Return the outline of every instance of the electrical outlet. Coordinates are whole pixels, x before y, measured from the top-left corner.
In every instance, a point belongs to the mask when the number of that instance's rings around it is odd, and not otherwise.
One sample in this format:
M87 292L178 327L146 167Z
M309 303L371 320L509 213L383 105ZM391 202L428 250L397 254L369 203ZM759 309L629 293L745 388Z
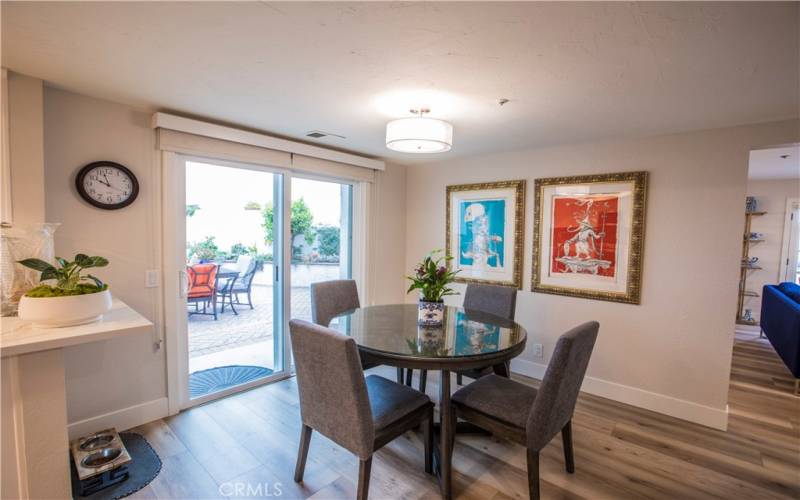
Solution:
M160 272L157 270L147 270L145 274L145 287L150 288L160 287Z
M532 353L534 358L543 358L543 348L542 344L533 344L532 349Z

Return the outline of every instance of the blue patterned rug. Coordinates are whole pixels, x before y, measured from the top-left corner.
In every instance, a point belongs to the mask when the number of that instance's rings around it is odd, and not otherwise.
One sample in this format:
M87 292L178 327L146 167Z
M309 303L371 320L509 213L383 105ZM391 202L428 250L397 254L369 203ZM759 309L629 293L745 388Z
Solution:
M190 398L195 398L216 392L274 374L273 370L268 368L256 366L250 366L233 365L229 366L217 367L196 372L190 374L189 381Z

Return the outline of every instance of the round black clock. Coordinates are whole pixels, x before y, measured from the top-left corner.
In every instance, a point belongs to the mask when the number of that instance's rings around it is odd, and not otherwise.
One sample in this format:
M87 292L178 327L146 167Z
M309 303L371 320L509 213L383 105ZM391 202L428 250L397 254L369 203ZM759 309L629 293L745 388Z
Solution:
M81 197L90 204L98 208L110 210L119 209L130 205L137 198L139 191L139 184L134 174L126 167L117 163L108 161L97 161L84 166L77 174L75 181L76 188Z

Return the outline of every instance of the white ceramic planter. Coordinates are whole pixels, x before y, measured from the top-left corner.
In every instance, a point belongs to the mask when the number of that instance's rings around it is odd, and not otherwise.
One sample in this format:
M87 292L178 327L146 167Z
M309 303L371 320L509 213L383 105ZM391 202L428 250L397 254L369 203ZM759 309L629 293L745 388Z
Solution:
M112 298L109 289L104 291L90 294L59 297L30 297L24 296L20 299L18 314L21 319L33 322L33 326L49 328L79 325L101 320L103 314L112 309Z
M418 308L418 324L422 326L440 326L443 324L444 312L444 302L431 302L420 300Z

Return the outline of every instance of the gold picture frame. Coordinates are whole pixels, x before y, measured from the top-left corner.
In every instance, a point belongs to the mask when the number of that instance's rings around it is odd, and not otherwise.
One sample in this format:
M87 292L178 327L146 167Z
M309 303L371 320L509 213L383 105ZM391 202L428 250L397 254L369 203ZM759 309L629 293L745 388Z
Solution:
M567 177L535 179L533 267L531 290L536 292L640 305L645 228L648 173L644 171ZM606 229L606 222L615 232Z
M446 186L446 254L455 257L447 263L451 269L462 270L456 277L456 282L490 284L512 286L521 290L524 243L525 192L526 184L525 179L505 181ZM480 220L486 237L477 238L474 234L465 232L467 224L473 227L474 220ZM465 250L465 245L471 246L475 251ZM480 211L479 219L472 215ZM477 205L475 210L470 209L469 205ZM513 252L510 264L508 257ZM454 207L460 207L457 212ZM462 209L467 211L462 215Z

